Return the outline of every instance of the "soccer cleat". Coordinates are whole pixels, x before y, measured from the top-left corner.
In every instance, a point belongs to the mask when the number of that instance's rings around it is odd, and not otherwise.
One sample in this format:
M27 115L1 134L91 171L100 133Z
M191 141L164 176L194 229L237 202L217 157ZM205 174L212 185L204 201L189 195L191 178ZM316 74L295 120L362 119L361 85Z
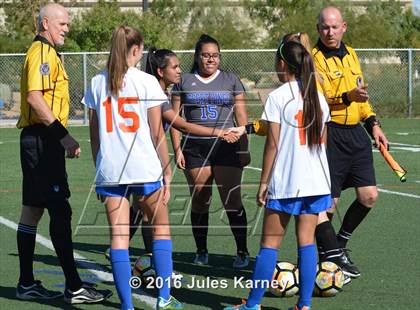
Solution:
M43 286L39 280L36 280L32 285L28 286L24 286L20 284L18 284L16 291L16 296L17 298L22 300L41 299L54 299L63 296L63 292L49 290L44 287Z
M258 304L257 304L252 307L247 307L246 304L246 300L244 299L242 299L242 303L238 305L229 306L224 308L224 310L257 310L261 310L261 306Z
M209 257L207 250L197 250L193 263L199 265L208 265L208 261Z
M105 289L104 290L100 289L101 290L96 289L97 285L96 283L88 282L82 282L82 288L95 289L99 292L103 294L104 295L104 299L107 299L113 295L113 292L111 290Z
M344 279L344 280L343 284L346 285L350 283L351 283L351 277L343 273Z
M180 309L184 309L184 305L172 296L169 296L171 297L167 300L161 297L158 297L156 308L157 310L162 309L175 309L173 310Z
M70 304L92 303L96 303L102 301L108 297L112 296L112 291L108 290L98 290L83 283L82 287L78 290L74 292L70 291L69 289L65 289L64 296L64 301Z
M351 259L349 254L351 251L352 250L345 248L343 248L341 249L343 253L346 257L350 264L355 265L353 261Z
M248 252L240 251L239 252L238 250L237 255L233 263L233 268L238 268L236 269L244 268L248 266L250 261L249 254Z
M96 288L97 286L97 284L96 283L88 282L82 282L82 287L85 288Z
M341 254L341 255L335 257L331 257L327 259L327 260L332 262L339 266L342 270L344 274L350 277L355 278L359 277L360 276L360 272L356 265L353 264L349 259L348 254L348 250L344 249L343 250Z

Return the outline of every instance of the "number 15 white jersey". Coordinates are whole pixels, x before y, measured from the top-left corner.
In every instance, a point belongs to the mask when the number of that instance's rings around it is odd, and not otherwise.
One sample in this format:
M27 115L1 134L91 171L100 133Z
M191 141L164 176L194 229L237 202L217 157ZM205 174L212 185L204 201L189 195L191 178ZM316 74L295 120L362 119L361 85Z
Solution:
M93 77L91 84L82 101L88 108L96 110L98 120L100 147L96 162L96 184L101 186L115 184L126 184L156 182L162 179L162 169L160 161L151 138L147 109L158 106L167 101L167 97L162 90L156 78L135 68L130 67L124 76L123 85L118 98L110 95L108 84L108 75L107 70Z

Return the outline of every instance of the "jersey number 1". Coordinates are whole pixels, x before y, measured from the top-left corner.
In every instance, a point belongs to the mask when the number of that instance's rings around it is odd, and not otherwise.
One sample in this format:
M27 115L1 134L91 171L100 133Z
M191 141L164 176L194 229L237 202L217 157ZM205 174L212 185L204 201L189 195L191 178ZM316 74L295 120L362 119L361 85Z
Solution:
M297 114L295 116L296 121L297 119L298 125L299 135L300 145L306 145L306 132L304 127L303 126L303 110L299 110Z
M303 110L299 110L297 114L295 116L296 121L297 119L298 125L299 135L300 145L306 145L306 131L304 127L303 118ZM322 139L321 138L321 144L325 142Z
M132 124L128 126L123 122L118 124L119 128L124 132L136 132L139 127L139 117L137 113L133 111L124 111L124 105L129 104L139 104L139 98L135 97L118 97L118 112L121 117L125 119L132 119ZM111 97L107 97L107 99L102 103L105 108L106 120L106 132L113 132L113 121L112 112Z

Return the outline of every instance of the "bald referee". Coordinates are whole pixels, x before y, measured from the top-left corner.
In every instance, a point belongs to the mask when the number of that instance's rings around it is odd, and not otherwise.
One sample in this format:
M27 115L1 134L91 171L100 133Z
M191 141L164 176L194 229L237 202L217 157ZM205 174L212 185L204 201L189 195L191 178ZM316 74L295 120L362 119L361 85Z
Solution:
M313 56L316 69L319 74L322 89L330 108L331 120L328 124L327 154L331 177L331 190L334 201L332 212L335 210L342 190L349 188L355 188L356 198L347 210L337 237L331 224L326 215L317 227L316 236L321 260L333 261L341 267L346 275L357 278L360 274L359 268L350 260L348 255L347 244L353 233L369 212L374 207L378 194L374 171L371 141L359 122L364 122L364 126L375 141L378 146L380 141L387 147L388 141L381 129L380 124L368 100L368 90L364 80L357 55L353 49L341 41L347 29L347 25L338 8L330 6L321 10L317 26L319 39L313 51Z
M23 206L17 233L17 242L20 264L20 276L16 292L17 298L25 300L36 299L51 299L63 296L62 292L48 290L33 276L33 259L37 226L46 208L50 216L49 230L52 242L65 276L66 286L64 293L64 300L69 303L99 302L111 294L109 290L98 291L90 284L82 283L76 268L73 253L71 222L71 208L68 201L70 194L65 165L65 151L70 159L80 157L80 148L78 143L68 132L66 128L69 111L69 86L68 77L55 47L64 44L64 37L68 31L69 17L64 7L57 4L49 4L40 9L39 22L39 33L35 38L26 55L21 78L21 115L16 127L22 129L20 140L20 153L23 178L22 201Z

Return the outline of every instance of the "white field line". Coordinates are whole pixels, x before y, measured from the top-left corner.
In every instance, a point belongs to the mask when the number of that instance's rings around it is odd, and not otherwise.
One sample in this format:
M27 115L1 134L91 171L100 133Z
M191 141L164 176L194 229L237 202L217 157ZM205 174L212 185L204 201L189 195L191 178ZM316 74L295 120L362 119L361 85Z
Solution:
M411 194L398 192L392 191L387 190L378 188L379 193L380 192L396 195L407 197L420 199L420 196L418 195Z
M400 143L390 142L391 147L393 145L397 145L411 147L420 147L420 145L414 144L410 144Z
M420 199L420 196L418 195L393 191L391 191L383 189L378 188L378 191L381 192L385 193L390 194L407 197ZM260 168L248 166L247 166L244 168L252 170L261 171L262 169Z
M113 282L113 274L103 269L100 265L95 263L84 257L76 252L74 252L74 256L78 264L90 272L97 276L98 279L105 282ZM150 308L154 308L156 305L157 299L149 295L144 292L137 289L132 293L133 297L148 305ZM36 234L36 241L50 250L55 251L51 241L39 234ZM5 218L0 215L0 223L16 231L17 231L18 227L16 223Z

